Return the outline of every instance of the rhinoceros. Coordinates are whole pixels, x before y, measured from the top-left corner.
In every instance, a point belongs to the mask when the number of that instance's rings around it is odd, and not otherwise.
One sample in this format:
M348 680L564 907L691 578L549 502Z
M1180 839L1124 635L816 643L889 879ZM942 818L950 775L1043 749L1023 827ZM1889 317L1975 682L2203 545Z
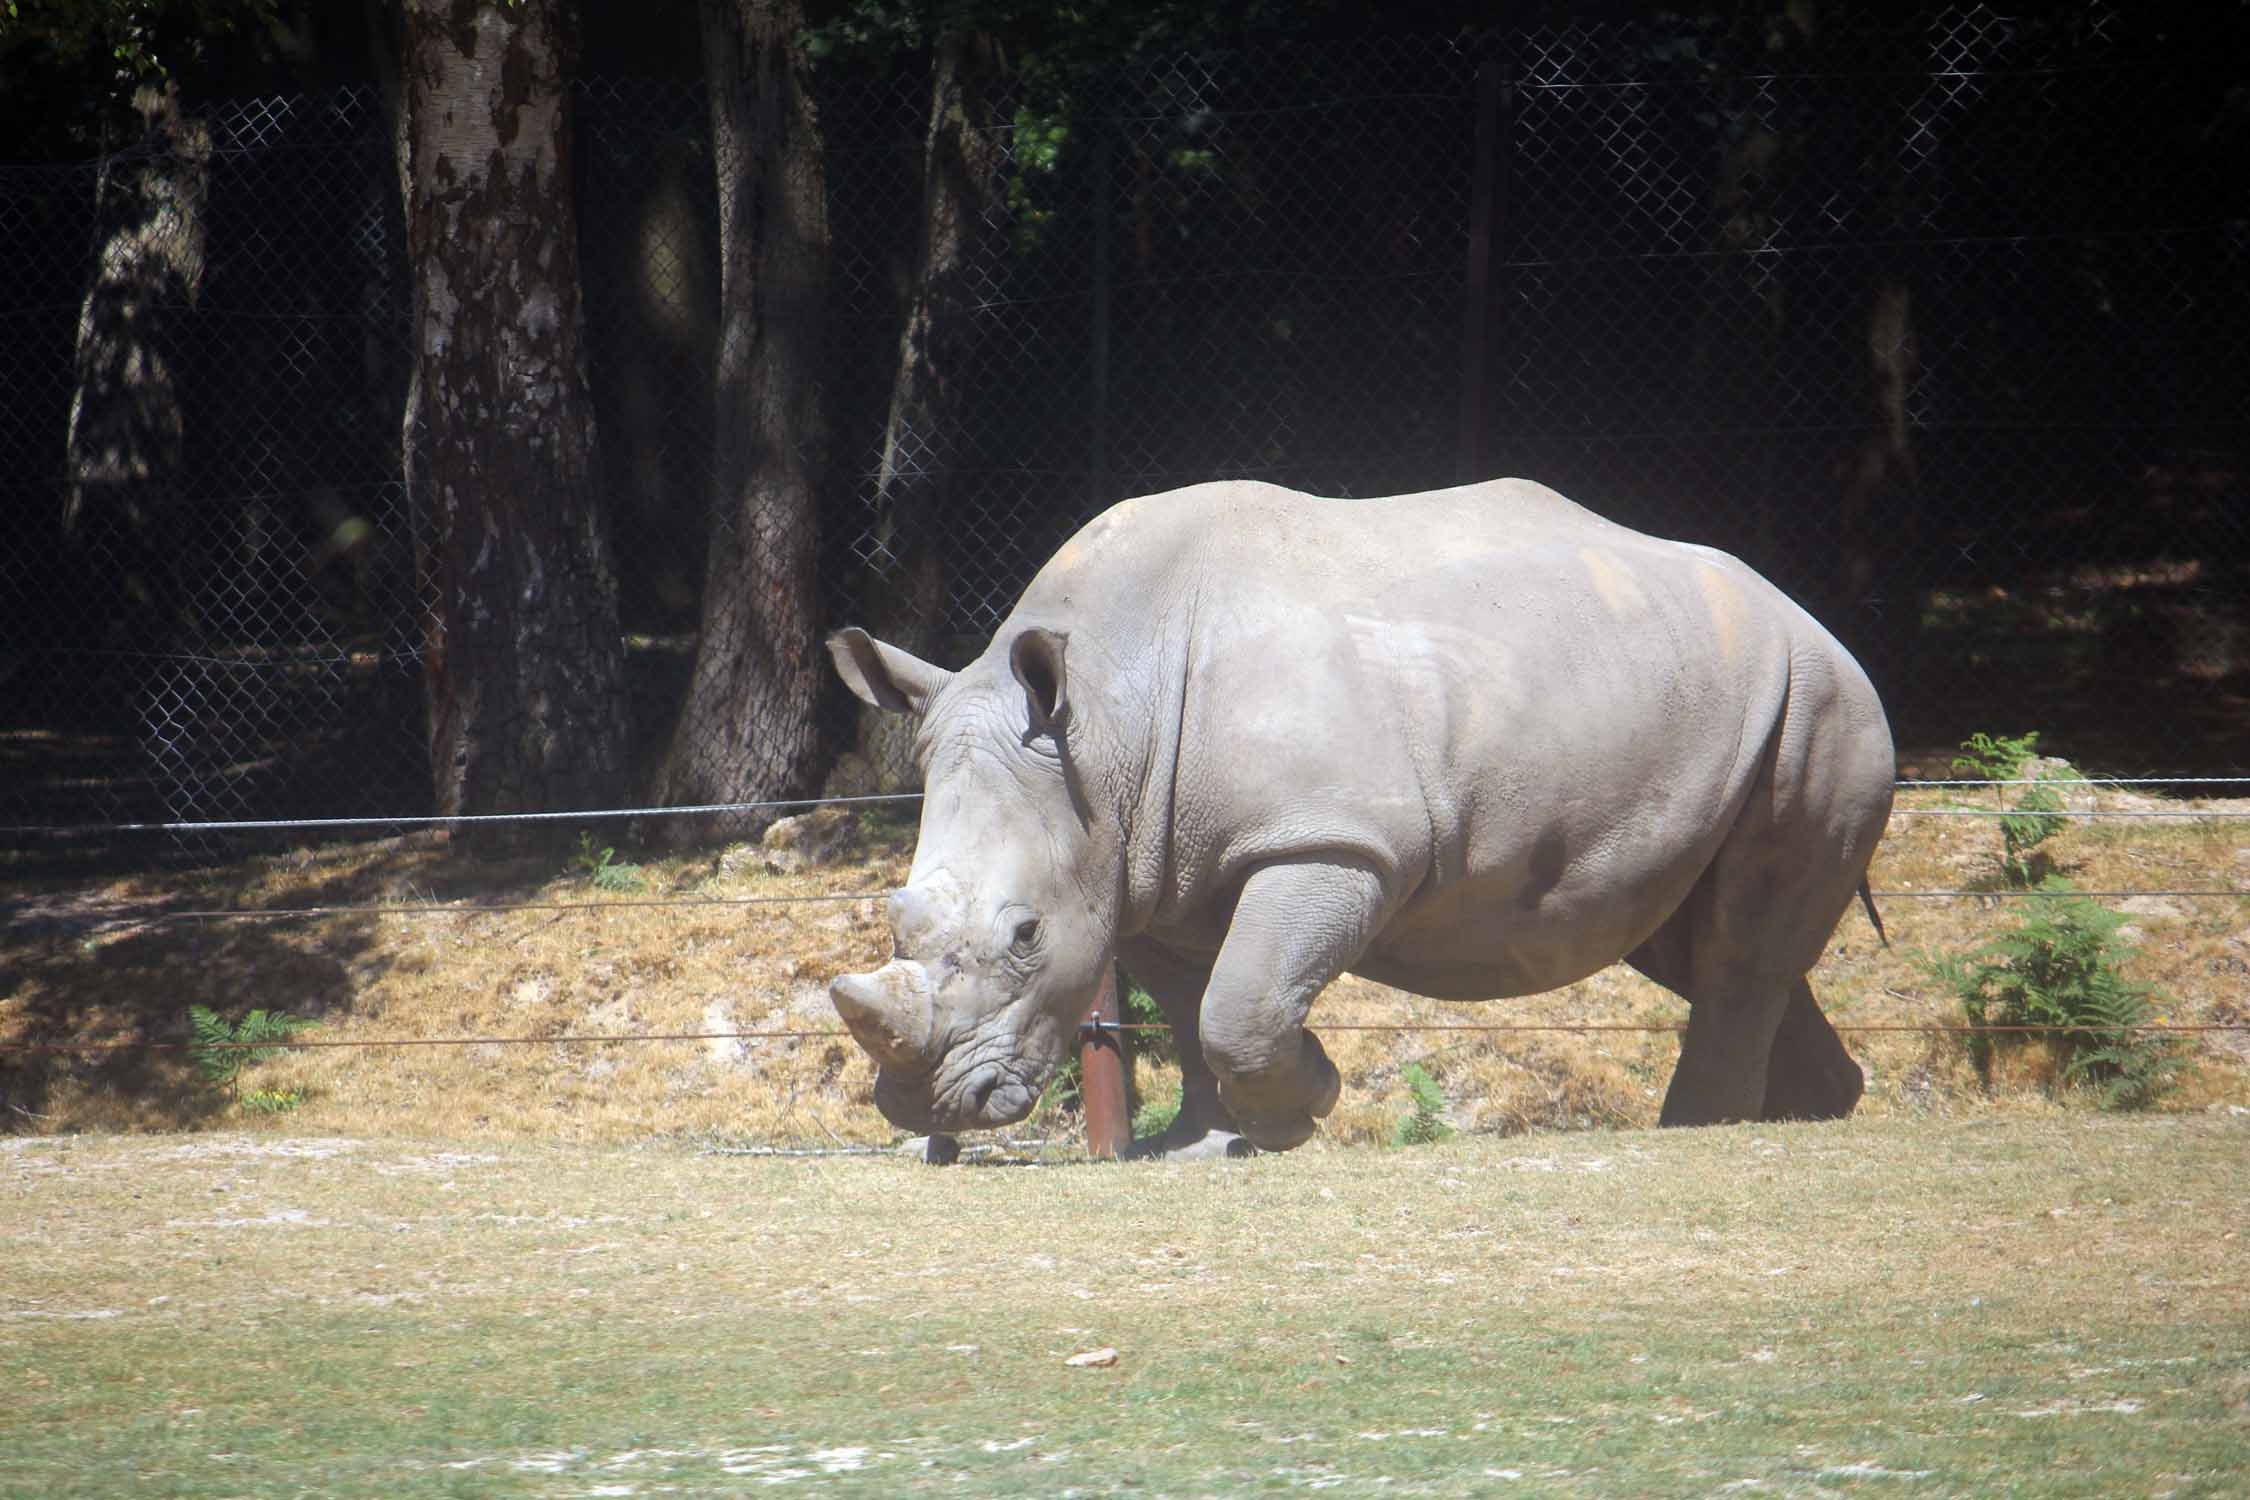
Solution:
M1335 500L1231 480L1125 500L1092 519L1040 570L980 658L952 673L851 628L827 642L842 680L865 703L916 716L924 799L908 883L887 898L895 953L876 971L835 978L831 1002L878 1069L875 1103L898 1126L947 1132L1020 1120L1077 1042L1079 1020L1114 954L1153 995L1175 1033L1185 1080L1179 1117L1135 1152L1190 1155L1299 1145L1338 1099L1339 1075L1305 1021L1316 995L1345 971L1444 1001L1520 996L1564 986L1620 959L1689 1002L1689 1019L1659 1119L1676 1125L1848 1115L1864 1083L1805 978L1864 879L1893 797L1894 751L1879 697L1855 660L1807 613L1731 555L1626 529L1528 480L1500 480L1396 498Z

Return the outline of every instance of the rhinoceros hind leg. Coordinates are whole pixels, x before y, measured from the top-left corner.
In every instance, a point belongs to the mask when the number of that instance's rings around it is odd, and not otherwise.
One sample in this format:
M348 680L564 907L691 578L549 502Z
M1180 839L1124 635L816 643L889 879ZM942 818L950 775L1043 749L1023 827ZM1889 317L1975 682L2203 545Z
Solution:
M1805 977L1856 891L1863 867L1835 859L1833 850L1807 849L1778 835L1771 772L1757 784L1743 817L1685 901L1626 961L1690 1002L1690 1014L1677 1066L1659 1117L1664 1125L1694 1125L1804 1117L1831 1118L1848 1112L1858 1098L1860 1074L1819 1012Z
M1302 1025L1311 1003L1326 985L1359 958L1385 918L1390 901L1374 869L1347 859L1319 858L1276 862L1256 869L1244 884L1202 1003L1199 1021L1202 1050L1218 1081L1219 1098L1243 1134L1261 1150L1284 1150L1304 1142L1334 1106L1340 1092L1341 1078L1316 1037Z
M1125 1153L1127 1159L1219 1159L1254 1154L1254 1148L1236 1130L1219 1097L1217 1080L1203 1055L1198 1024L1200 1006L1210 978L1212 958L1182 953L1142 940L1128 940L1120 945L1120 957L1133 977L1155 998L1172 1031L1182 1075L1182 1100L1175 1118L1162 1132L1135 1140Z
M1761 1118L1768 1121L1841 1119L1850 1115L1864 1091L1865 1077L1818 1006L1807 981L1798 980L1772 1045Z
M1691 1126L1743 1122L1762 1118L1771 1042L1781 1004L1754 993L1691 1001L1690 1017L1677 1064L1660 1111L1659 1124L1666 1126Z
M1630 966L1689 1001L1690 1014L1677 1063L1660 1111L1661 1126L1693 1126L1761 1120L1773 1039L1790 997L1789 980L1761 980L1722 960L1724 956L1705 936L1702 889L1657 932L1626 958Z

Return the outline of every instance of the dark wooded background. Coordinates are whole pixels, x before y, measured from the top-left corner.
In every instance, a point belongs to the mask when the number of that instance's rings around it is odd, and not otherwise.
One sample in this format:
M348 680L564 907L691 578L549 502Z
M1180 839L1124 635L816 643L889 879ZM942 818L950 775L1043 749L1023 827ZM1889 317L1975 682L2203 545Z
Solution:
M1791 33L1722 16L1577 20L1526 31L1307 37L1035 75L939 48L813 68L828 217L825 302L808 311L818 415L803 434L820 622L872 621L950 661L977 650L1053 546L1111 499L1214 477L1251 476L1336 495L1388 494L1500 473L1533 476L1629 524L1730 549L1792 591L1867 662L1924 770L1971 730L2043 732L2042 746L2112 774L2250 771L2250 360L2250 124L2240 7L2185 21L2089 5L2018 20L1952 7ZM18 847L53 843L30 828L87 822L409 814L431 812L432 510L406 478L413 283L392 125L374 81L199 100L104 159L0 166L0 496L0 817ZM568 92L596 506L612 550L636 794L653 785L686 703L714 532L738 523L712 499L722 190L705 87L689 77L618 77L590 47ZM891 785L897 768L830 685L817 689L821 776L773 795ZM760 724L733 720L714 756L745 754ZM801 311L778 295L759 309L770 331Z

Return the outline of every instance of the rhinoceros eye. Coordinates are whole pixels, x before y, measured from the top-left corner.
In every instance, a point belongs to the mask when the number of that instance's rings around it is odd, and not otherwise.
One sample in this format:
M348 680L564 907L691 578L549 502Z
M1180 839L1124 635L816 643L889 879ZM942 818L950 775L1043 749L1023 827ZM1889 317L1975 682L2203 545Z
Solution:
M1035 918L1020 922L1014 931L1013 946L1019 950L1028 949L1037 943L1040 932L1040 921Z

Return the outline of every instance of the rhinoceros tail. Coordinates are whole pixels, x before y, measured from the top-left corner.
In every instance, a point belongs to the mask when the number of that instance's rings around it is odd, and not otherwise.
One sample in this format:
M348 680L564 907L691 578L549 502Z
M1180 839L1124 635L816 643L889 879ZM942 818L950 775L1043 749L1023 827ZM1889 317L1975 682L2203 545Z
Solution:
M1858 885L1857 892L1867 916L1875 930L1883 947L1888 948L1889 944L1882 920L1872 898L1871 888L1864 873Z

